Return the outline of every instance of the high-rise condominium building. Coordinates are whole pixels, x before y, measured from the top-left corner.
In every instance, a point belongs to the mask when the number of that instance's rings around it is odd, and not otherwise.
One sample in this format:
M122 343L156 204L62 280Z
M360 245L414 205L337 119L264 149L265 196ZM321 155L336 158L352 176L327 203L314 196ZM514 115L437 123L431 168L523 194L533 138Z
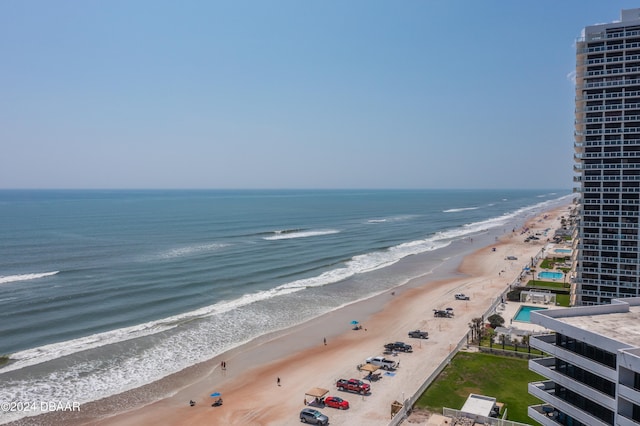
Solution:
M577 43L576 64L575 137L576 178L581 196L580 220L577 227L576 272L573 282L572 303L576 305L590 305L607 304L614 298L640 295L639 219L640 197L640 8L621 11L621 20L617 22L588 26Z

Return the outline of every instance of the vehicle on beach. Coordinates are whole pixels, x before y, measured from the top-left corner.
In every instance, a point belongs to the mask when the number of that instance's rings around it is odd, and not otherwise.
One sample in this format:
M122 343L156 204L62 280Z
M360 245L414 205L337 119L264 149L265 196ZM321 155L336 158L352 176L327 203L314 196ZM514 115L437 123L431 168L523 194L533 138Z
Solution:
M470 300L470 297L466 295L463 293L459 293L455 294L455 299L458 300Z
M398 363L392 360L386 358L382 356L376 356L374 357L370 357L365 360L366 363L371 364L378 367L388 371L397 369Z
M504 259L507 260L517 260L519 259L515 256L508 256Z
M360 380L351 378L353 379L339 379L336 384L338 390L355 392L359 393L363 395L370 393L370 385L365 383Z
M453 310L446 309L448 310L442 310L434 309L434 317L446 318L450 318L454 316L453 311Z
M299 416L302 423L306 423L320 425L324 426L328 424L329 420L328 417L317 410L308 408L306 408L301 411Z
M427 339L428 337L428 332L426 331L422 331L418 329L417 330L413 330L408 332L408 336L412 338L416 338Z
M344 410L349 408L349 404L348 401L344 400L341 398L333 396L329 396L324 399L324 402L325 406L339 409Z
M389 343L384 345L384 348L390 351L408 352L406 353L408 353L413 351L412 346L403 342L392 342L394 343Z

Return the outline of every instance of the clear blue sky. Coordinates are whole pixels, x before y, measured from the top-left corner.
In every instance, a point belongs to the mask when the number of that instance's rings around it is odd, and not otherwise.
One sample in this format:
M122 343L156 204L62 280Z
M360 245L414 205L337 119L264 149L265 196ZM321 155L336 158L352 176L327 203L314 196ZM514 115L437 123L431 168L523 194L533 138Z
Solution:
M95 1L5 1L0 2L0 188L572 188L574 86L568 75L575 70L575 40L584 26L618 20L622 9L640 7L640 2L608 0L470 1L202 1L115 0Z

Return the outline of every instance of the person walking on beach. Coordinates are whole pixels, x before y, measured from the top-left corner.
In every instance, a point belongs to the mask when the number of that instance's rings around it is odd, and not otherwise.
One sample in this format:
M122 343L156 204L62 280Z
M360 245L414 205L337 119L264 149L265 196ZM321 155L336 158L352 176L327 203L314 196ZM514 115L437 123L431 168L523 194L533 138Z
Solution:
M325 346L326 344L327 346L326 336L323 340Z
M278 376L277 378L277 386L281 386L280 382L280 378Z

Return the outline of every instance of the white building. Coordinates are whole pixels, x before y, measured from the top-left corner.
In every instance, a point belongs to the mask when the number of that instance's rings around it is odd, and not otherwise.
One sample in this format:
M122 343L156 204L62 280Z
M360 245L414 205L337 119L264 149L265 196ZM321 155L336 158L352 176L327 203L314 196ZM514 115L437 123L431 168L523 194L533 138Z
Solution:
M622 10L620 22L587 26L577 43L576 58L575 131L575 181L580 185L576 189L581 195L579 218L577 229L575 266L576 274L573 280L572 305L593 305L609 303L613 298L640 296L639 218L640 200L640 9Z
M529 369L547 378L543 381L529 384L528 392L542 400L544 404L528 407L528 415L542 425L601 426L609 425L640 426L640 297L622 299L613 299L609 305L585 306L564 309L540 310L531 313L531 322L556 332L547 334L531 336L530 345L550 355L549 357L529 361Z

